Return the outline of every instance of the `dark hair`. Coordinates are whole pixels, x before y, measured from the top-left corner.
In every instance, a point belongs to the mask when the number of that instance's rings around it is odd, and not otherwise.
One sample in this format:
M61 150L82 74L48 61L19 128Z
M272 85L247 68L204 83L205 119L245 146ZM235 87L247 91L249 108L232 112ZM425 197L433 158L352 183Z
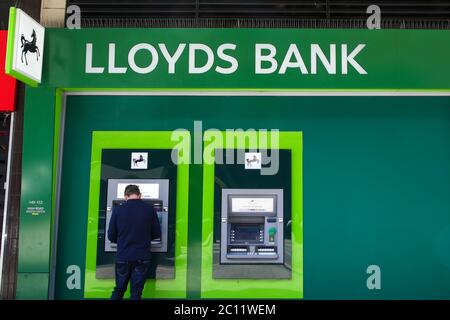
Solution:
M136 185L129 184L131 185L127 185L124 192L125 196L129 197L129 196L133 194L137 195L141 195L139 187Z

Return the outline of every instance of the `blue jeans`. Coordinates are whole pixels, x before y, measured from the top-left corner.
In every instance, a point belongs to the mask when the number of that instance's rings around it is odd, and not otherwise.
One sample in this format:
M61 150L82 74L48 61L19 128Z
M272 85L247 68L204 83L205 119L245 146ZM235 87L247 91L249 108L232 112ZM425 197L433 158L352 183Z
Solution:
M130 300L140 300L145 283L148 269L150 262L149 260L139 260L135 261L117 261L115 267L116 281L116 285L112 293L111 300L121 300L127 288L129 281L130 283Z

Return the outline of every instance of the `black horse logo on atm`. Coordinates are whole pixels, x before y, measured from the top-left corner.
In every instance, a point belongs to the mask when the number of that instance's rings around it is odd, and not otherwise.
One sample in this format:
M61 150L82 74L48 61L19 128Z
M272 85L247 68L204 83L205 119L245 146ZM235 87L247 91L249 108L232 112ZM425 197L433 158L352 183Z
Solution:
M251 166L253 162L256 162L258 165L260 161L256 156L257 155L253 155L253 159L246 159L247 165L250 166Z
M36 53L36 57L38 62L40 54L39 49L36 43L37 38L35 30L33 29L31 36L31 41L26 40L25 36L22 33L21 38L21 46L22 50L21 57L22 64L25 57L25 61L26 65L28 65L27 58L27 56L26 56L28 52Z
M142 154L138 156L140 157L138 158L133 158L133 162L134 166L137 166L139 162L141 162L145 163L145 159L144 159Z

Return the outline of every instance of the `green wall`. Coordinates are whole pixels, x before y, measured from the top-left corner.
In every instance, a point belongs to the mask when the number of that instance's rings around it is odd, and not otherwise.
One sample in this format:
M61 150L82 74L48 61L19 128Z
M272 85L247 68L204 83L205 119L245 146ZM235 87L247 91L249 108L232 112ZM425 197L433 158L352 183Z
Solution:
M23 143L21 207L19 239L19 258L16 297L27 299L41 299L47 297L50 260L51 232L50 228L52 219L52 187L53 173L52 166L53 160L54 112L55 90L51 88L46 88L38 90L27 88L24 125L25 129Z
M62 192L62 201L67 209L61 213L59 232L57 298L82 298L82 290L65 290L65 267L69 264L79 264L83 268L84 264L91 139L91 131L124 130L170 130L181 128L193 130L193 120L203 120L203 130L210 128L276 128L286 131L303 131L303 141L304 299L427 299L438 298L449 299L450 273L450 198L450 152L448 145L450 134L450 97L248 97L68 96L67 101ZM190 193L189 197L188 280L188 298L199 298L201 231L201 191L202 172L195 166L190 168ZM369 291L366 287L366 267L372 264L380 265L382 274L382 290Z

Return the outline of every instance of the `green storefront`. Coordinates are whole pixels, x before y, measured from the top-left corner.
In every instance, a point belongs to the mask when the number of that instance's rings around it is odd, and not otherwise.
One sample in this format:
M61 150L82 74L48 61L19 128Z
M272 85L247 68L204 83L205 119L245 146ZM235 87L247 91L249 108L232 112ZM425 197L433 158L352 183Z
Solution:
M118 200L119 185L138 180L147 185L150 196L160 208L166 230L166 244L154 252L155 262L144 292L144 298L164 298L401 299L450 298L450 31L412 30L194 29L47 29L42 84L26 90L17 298L24 299L63 299L108 298L113 286L111 270L115 255L105 237L108 213ZM265 163L277 154L277 169L271 174L261 174L263 170L249 170L243 162L217 161L224 154L243 160L245 151L273 149L259 160ZM244 245L257 233L264 242L267 235L276 246ZM370 288L371 270L375 265L382 287ZM133 154L146 154L144 170L136 170ZM247 201L257 201L262 208L256 216L249 214ZM206 162L202 153L216 159L215 163ZM225 145L215 144L224 137ZM277 261L268 259L276 253Z

